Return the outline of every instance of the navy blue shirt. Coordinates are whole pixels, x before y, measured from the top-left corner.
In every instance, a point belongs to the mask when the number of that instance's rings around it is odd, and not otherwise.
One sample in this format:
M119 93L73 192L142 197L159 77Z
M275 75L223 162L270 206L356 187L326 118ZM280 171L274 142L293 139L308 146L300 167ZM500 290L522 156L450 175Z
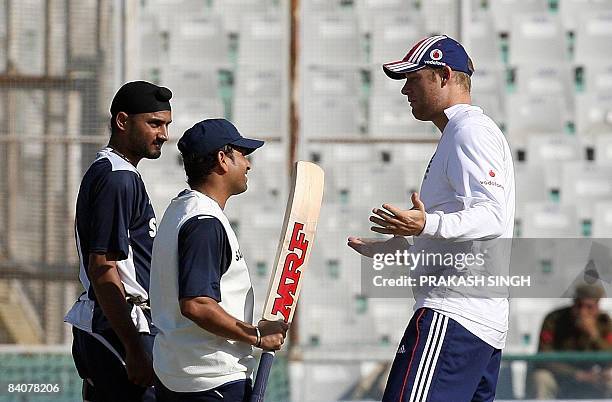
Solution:
M95 301L96 297L93 287L89 282L89 253L110 254L117 254L117 266L128 296L139 296L147 301L148 296L151 256L153 241L157 231L155 215L143 182L136 169L120 156L107 150L100 151L108 156L94 162L84 175L80 186L76 208L76 223L77 245L81 262L81 279L87 291L88 298ZM95 333L111 327L96 302L92 325Z
M231 265L232 253L228 238L222 223L215 217L207 215L198 215L189 219L181 226L178 236L178 247L179 261L178 265L179 287L179 298L207 296L221 303L220 281L222 276Z

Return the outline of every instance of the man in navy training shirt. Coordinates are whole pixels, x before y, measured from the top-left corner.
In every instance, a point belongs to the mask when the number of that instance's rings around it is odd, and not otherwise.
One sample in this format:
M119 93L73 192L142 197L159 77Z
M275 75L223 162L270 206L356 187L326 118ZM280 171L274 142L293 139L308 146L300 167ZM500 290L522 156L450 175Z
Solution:
M251 391L251 378L255 363L252 353L252 346L275 351L283 344L288 324L282 322L260 321L257 327L253 325L253 291L247 266L240 249L237 238L224 212L228 198L246 191L250 162L245 156L263 145L262 141L244 138L229 121L222 119L209 119L198 123L186 131L178 143L190 188L182 192L171 201L163 216L154 246L151 270L151 303L153 319L159 330L153 350L155 374L158 380L155 386L158 401L170 402L233 401L248 401Z
M153 340L156 330L151 322L148 292L151 255L153 241L157 231L155 215L143 182L136 167L141 158L156 159L161 155L161 147L168 139L168 126L171 121L171 90L143 81L128 82L118 90L111 104L111 136L107 147L100 151L82 179L77 200L75 229L77 248L80 261L80 278L85 290L65 317L65 321L73 325L73 357L79 374L83 379L83 399L89 401L131 401L154 400L152 363L151 359Z

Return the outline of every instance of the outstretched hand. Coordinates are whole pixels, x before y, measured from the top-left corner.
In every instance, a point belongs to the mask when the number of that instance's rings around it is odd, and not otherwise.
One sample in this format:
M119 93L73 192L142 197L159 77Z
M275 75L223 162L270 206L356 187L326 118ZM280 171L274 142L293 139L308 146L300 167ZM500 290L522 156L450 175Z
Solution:
M376 254L393 253L397 250L407 249L409 245L407 241L404 237L393 237L389 239L376 239L356 237L348 237L348 246L352 248L360 254L364 256L372 258Z
M371 230L378 233L399 236L417 236L422 232L425 226L426 213L425 212L425 206L419 197L419 193L412 193L412 199L413 207L409 210L402 210L389 204L383 204L381 209L376 208L371 211L376 215L370 216L369 220L379 226L372 226Z
M360 254L367 257L373 257L383 246L387 239L373 239L357 237L349 237L347 245L352 248Z

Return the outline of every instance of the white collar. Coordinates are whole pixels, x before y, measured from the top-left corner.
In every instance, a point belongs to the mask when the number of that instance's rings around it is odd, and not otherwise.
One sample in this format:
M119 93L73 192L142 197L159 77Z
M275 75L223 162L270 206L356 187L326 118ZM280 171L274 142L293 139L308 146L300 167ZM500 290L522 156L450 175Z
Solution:
M223 210L220 206L217 201L205 194L197 190L193 189L189 188L191 189L185 189L189 192L197 196L198 197L203 199L210 203L210 204L216 206L214 207L220 210L220 211L224 211Z
M468 104L456 104L444 110L444 112L447 117L449 121L458 113L461 111L468 110L476 110L482 112L482 109L476 106L475 106Z

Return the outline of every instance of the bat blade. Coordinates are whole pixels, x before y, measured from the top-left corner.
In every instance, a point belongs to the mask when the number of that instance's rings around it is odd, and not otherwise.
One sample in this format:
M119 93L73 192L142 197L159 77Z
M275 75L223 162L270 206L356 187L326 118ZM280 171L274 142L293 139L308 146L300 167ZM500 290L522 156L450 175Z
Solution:
M282 229L275 260L273 272L271 276L263 312L263 319L276 321L281 319L289 323L291 323L302 285L302 275L307 266L311 250L314 243L314 238L322 202L324 182L324 172L318 165L309 162L299 161L295 165L291 192L289 196Z
M322 201L324 184L324 171L314 163L297 161L294 168L291 192L288 199L283 226L275 259L274 268L270 280L266 299L262 315L264 319L273 321L282 320L291 323L302 285L302 274L307 265L314 241L314 237ZM275 356L273 351L264 351L261 356L250 402L263 402L266 388L273 361Z

